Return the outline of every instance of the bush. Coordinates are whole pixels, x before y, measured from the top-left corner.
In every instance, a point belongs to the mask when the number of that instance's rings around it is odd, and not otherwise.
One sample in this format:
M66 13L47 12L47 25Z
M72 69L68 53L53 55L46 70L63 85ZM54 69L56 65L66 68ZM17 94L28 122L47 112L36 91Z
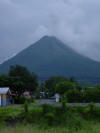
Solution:
M32 98L28 98L25 100L29 103L32 103L34 100Z
M88 106L88 118L89 120L94 119L92 120L97 119L100 117L98 114L97 116L97 111L94 103L92 101Z
M49 126L53 125L55 117L53 113L48 112L45 116L45 117L47 121L48 125L51 125Z
M95 104L92 102L88 105L89 111L90 113L94 113L95 108Z
M14 103L17 104L24 104L26 100L29 104L30 103L34 101L33 100L32 98L26 98L23 96L19 96L21 97L15 97L14 99Z
M71 114L67 117L66 121L68 129L69 128L73 128L77 130L82 128L86 126L86 121L77 114L73 113L74 114Z
M24 104L24 112L27 113L29 112L28 106L28 102L26 101Z
M66 95L63 95L61 100L62 106L62 110L65 111L66 111L66 104L67 100Z
M49 112L54 112L55 111L55 107L51 105L47 104L43 104L42 107L43 112L42 110L43 114L44 115Z
M27 99L23 96L19 96L21 97L15 97L14 99L14 103L17 104L24 104L26 100Z
M4 121L0 121L0 130L6 127L6 123Z

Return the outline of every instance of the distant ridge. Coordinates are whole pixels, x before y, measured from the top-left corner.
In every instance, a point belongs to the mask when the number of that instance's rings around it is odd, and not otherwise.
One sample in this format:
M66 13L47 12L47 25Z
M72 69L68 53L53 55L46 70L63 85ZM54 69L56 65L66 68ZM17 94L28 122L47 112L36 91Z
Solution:
M35 72L38 76L42 78L46 77L50 77L56 75L62 75L68 77L72 76L75 77L100 77L100 63L92 60L85 56L81 55L75 51L71 48L66 45L55 37L51 36L45 36L38 41L22 51L12 58L0 65L0 73L7 73L11 65L15 65L18 64L27 67L31 72Z

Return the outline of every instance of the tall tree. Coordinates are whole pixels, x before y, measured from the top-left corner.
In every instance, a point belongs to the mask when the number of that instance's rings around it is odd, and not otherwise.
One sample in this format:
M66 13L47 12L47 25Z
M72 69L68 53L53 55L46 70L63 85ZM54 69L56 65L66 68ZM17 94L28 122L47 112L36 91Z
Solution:
M52 77L45 81L45 85L47 89L48 87L48 89L52 96L55 92L55 88L57 84L65 81L68 81L67 78L66 78L62 76L55 76L53 77Z
M65 92L66 93L70 90L74 90L74 88L75 84L71 82L65 82L67 81L59 83L56 85L56 92L60 93L62 96Z
M0 76L0 87L5 87L9 86L9 76L4 74L3 74L1 75Z
M11 66L10 69L9 74L11 85L12 91L15 91L16 90L18 94L19 95L20 95L25 91L31 91L29 92L34 93L38 84L37 81L37 77L34 73L30 73L27 68L26 68L22 66L17 65L15 66Z

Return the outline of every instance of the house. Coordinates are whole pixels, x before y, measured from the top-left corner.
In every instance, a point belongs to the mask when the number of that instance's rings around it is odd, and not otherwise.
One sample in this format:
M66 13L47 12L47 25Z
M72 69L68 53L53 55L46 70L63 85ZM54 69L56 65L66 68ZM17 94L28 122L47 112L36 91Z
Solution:
M30 92L27 91L26 90L23 94L25 98L30 98Z
M44 98L45 97L45 93L46 92L42 91L40 93L40 98Z
M0 106L7 106L9 104L10 100L10 91L9 87L1 88L0 86Z

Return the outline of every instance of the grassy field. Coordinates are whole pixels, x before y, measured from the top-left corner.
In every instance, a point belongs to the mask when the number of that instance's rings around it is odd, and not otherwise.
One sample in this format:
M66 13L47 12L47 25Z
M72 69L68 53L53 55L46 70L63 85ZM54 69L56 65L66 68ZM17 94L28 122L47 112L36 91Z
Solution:
M87 106L64 106L58 106L60 107L50 105L34 106L33 104L29 105L29 109L27 104L22 105L24 106L12 106L10 107L0 108L0 133L100 133L100 107L98 107L93 104L91 104Z
M87 125L87 127L83 129L79 130L75 131L77 130L72 129L62 128L63 127L50 128L46 129L40 128L37 126L29 125L25 126L17 125L17 126L12 128L12 127L7 128L0 131L0 133L100 133L100 123L95 123L97 124L92 123L92 124Z

